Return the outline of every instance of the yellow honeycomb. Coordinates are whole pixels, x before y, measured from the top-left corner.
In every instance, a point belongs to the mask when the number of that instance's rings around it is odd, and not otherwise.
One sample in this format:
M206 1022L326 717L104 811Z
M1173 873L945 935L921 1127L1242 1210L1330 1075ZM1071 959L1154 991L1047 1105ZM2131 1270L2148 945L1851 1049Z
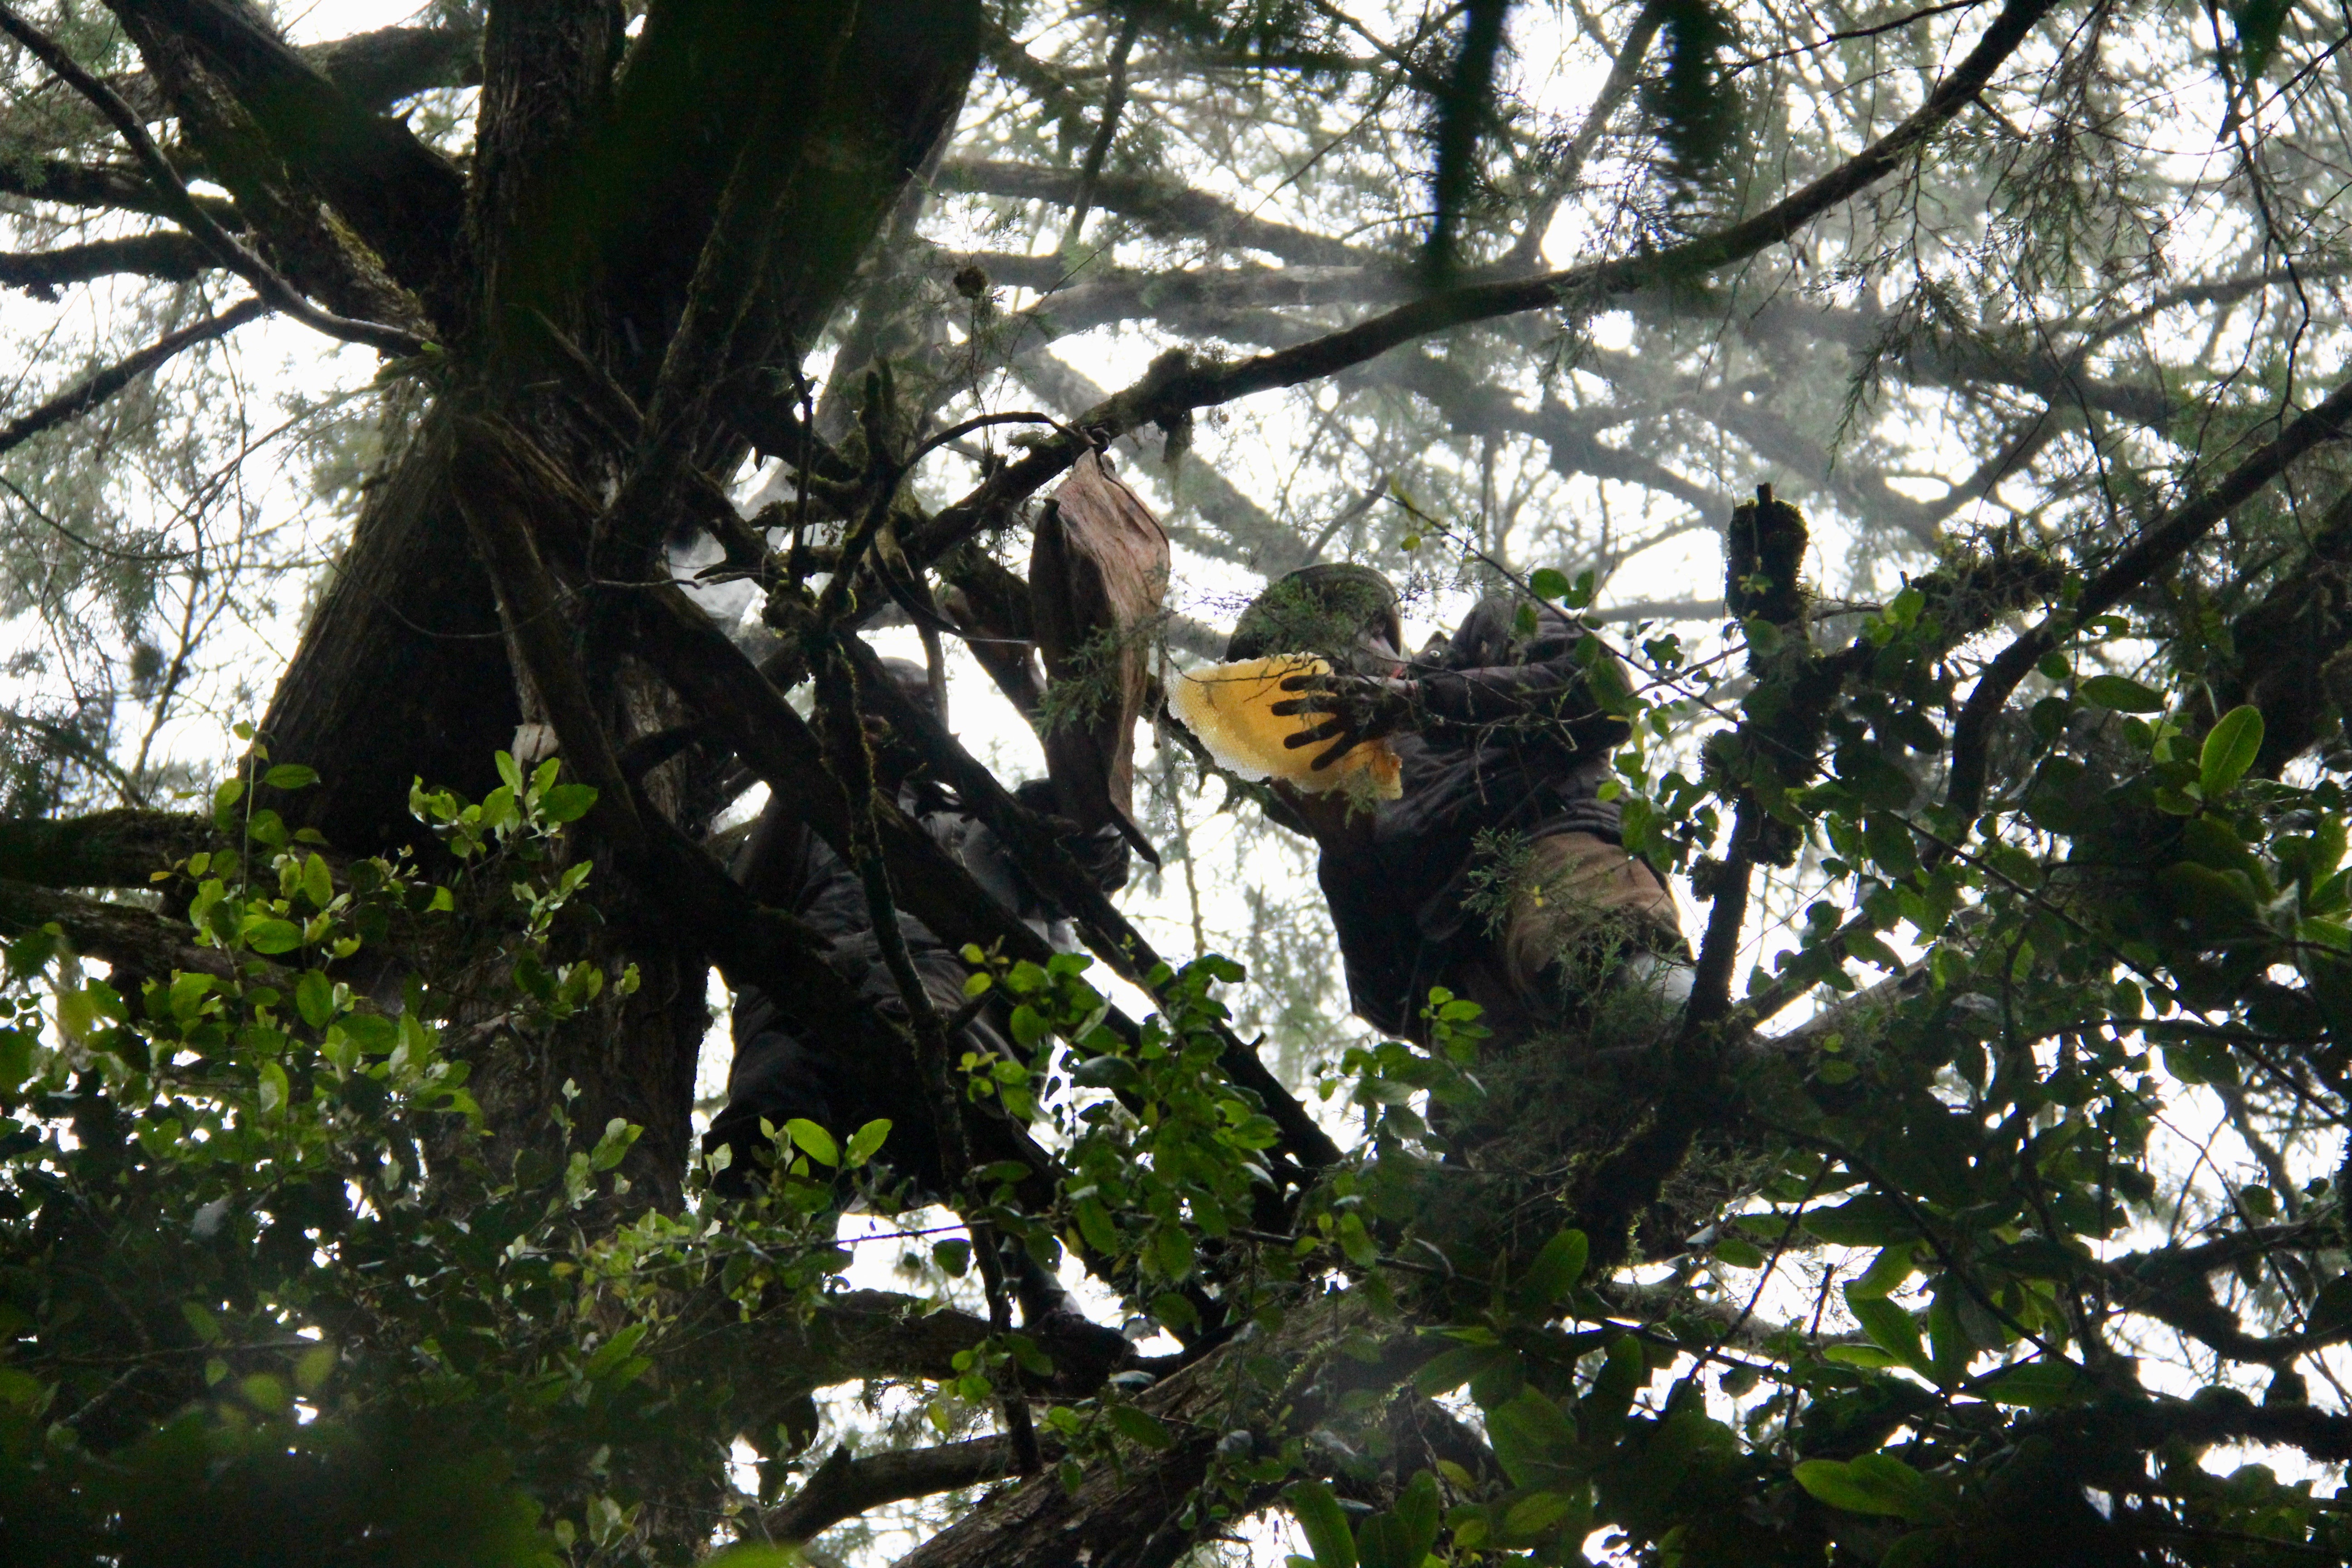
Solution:
M1274 705L1300 694L1281 690L1281 681L1296 675L1329 673L1329 664L1310 655L1280 655L1211 667L1176 676L1170 689L1170 710L1198 738L1220 764L1246 779L1278 779L1307 793L1318 794L1346 788L1367 788L1374 798L1396 800L1402 794L1400 761L1384 739L1359 743L1328 769L1315 770L1311 762L1328 747L1328 742L1293 749L1285 747L1286 739L1314 727L1328 716L1310 713L1277 716L1267 710Z

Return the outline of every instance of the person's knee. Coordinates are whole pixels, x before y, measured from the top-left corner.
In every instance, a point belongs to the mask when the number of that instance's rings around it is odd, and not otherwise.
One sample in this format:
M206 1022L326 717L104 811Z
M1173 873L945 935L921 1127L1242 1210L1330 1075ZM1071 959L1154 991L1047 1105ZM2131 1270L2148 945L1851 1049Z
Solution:
M801 1118L832 1129L839 1110L840 1093L833 1063L795 1037L779 1030L762 1033L740 1047L729 1077L729 1099L702 1140L706 1156L728 1148L730 1156L715 1184L724 1194L740 1196L751 1189L753 1170L772 1154L772 1139L764 1128L782 1129L787 1121Z
M1658 961L1670 967L1687 954L1672 894L1655 870L1622 847L1590 833L1563 833L1537 840L1519 876L1499 944L1503 964L1515 991L1549 999L1597 991L1635 959ZM1644 963L1644 974L1660 963Z

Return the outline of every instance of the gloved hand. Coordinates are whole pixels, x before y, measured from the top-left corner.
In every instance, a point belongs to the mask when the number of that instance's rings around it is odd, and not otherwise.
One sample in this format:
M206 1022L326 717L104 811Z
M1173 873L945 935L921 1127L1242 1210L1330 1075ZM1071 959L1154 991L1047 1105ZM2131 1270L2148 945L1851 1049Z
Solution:
M1266 710L1275 716L1328 715L1321 723L1285 739L1285 748L1297 749L1330 742L1329 747L1311 762L1313 770L1329 767L1357 745L1407 727L1413 716L1415 683L1405 679L1340 673L1294 675L1281 681L1280 689L1303 694L1274 704Z

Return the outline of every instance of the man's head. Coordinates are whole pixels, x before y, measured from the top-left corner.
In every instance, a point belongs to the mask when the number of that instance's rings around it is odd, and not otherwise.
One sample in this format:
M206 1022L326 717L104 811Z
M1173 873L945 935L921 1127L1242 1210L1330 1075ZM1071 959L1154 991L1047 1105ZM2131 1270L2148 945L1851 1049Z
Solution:
M877 661L906 700L935 719L939 717L926 666L908 658L885 656Z
M865 720L866 733L873 753L878 780L892 792L923 767L923 754L908 738L898 733L883 714L875 710L875 699L868 697ZM938 714L925 666L906 658L887 656L877 660L882 671L900 697L912 707L936 720Z
M1226 647L1226 660L1237 661L1294 652L1323 657L1334 668L1384 675L1393 673L1402 638L1397 591L1381 574L1352 563L1307 566L1271 583L1244 610Z

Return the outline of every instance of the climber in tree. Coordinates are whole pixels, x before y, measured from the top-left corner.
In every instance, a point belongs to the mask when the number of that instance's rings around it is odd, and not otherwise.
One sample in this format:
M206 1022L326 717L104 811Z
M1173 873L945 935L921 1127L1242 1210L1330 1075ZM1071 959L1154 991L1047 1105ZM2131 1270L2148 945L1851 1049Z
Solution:
M1596 694L1624 678L1583 626L1548 606L1496 595L1478 604L1453 635L1433 639L1414 660L1403 657L1397 592L1381 574L1355 565L1312 566L1280 579L1247 608L1228 645L1229 660L1304 651L1324 657L1332 673L1289 676L1272 713L1318 719L1287 743L1318 749L1314 766L1327 769L1360 742L1385 736L1401 761L1402 798L1379 802L1276 782L1276 800L1320 847L1318 873L1341 946L1353 1010L1400 1037L1426 1038L1422 1013L1433 985L1481 1005L1486 1026L1506 1040L1565 1019L1599 983L1641 983L1674 996L1687 987L1686 952L1673 900L1661 876L1621 847L1617 805L1600 797L1611 751L1629 728Z
M788 1006L757 987L746 986L736 997L731 1020L735 1054L728 1081L729 1100L704 1138L706 1151L732 1151L720 1189L740 1194L773 1149L760 1126L804 1117L845 1139L869 1121L887 1118L895 1124L884 1156L922 1193L947 1192L920 1074L914 1061L888 1059L841 1019L824 1031L789 1016ZM858 877L810 827L793 801L772 798L736 857L735 874L761 904L791 912L833 940L827 959L887 1016L904 1019L904 1003L882 959ZM994 898L1060 949L1076 947L1066 917L1029 879L1001 839L923 773L919 757L877 720L868 718L878 784ZM912 915L898 916L912 958L940 1013L952 1017L964 1010L967 970L961 958ZM1071 836L1070 846L1106 892L1124 885L1129 868L1126 845L1115 825ZM879 661L907 700L937 717L923 666L896 658ZM984 1010L964 1025L965 1046L988 1055L1010 1052L990 1015ZM1052 785L1041 778L1015 787L1014 797L1034 810L1052 810Z
M725 1196L742 1197L754 1191L776 1147L768 1131L801 1117L825 1128L841 1142L876 1119L894 1124L881 1154L921 1202L950 1194L921 1071L903 1042L851 1018L795 1018L786 1002L748 985L736 997L730 1025L736 1050L728 1079L728 1101L704 1137L705 1152L730 1152L714 1185ZM736 858L735 873L760 903L789 911L833 940L825 957L883 1016L905 1022L907 1006L882 957L858 875L810 829L794 802L770 801ZM1066 916L1028 879L1003 841L924 773L919 755L878 720L867 719L878 784L995 898L1058 948L1076 946ZM998 1016L987 1006L966 1017L966 965L920 921L903 912L898 917L916 969L940 1016L961 1019L958 1046L983 1056L1013 1057ZM1069 834L1068 846L1106 892L1125 884L1128 847L1116 824ZM1041 1168L1044 1161L1023 1128L1001 1114L976 1107L970 1120L979 1162L1013 1158ZM1065 1330L1081 1324L1050 1275L1022 1252L1011 1269L1031 1324L1048 1315L1073 1314ZM880 660L902 697L937 718L925 668L908 659ZM1051 781L1038 778L1015 787L1014 797L1034 811L1051 812L1055 799Z

